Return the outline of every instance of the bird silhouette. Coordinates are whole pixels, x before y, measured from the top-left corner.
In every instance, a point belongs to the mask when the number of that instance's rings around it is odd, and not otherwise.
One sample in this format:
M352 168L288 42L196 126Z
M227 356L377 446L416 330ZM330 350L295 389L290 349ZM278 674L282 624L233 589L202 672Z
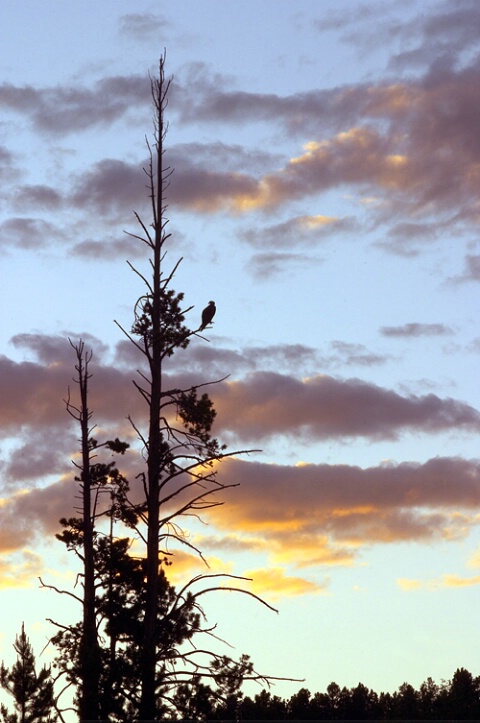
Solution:
M215 301L209 301L208 305L205 308L202 313L202 321L201 325L200 330L204 330L207 325L211 323L216 311Z

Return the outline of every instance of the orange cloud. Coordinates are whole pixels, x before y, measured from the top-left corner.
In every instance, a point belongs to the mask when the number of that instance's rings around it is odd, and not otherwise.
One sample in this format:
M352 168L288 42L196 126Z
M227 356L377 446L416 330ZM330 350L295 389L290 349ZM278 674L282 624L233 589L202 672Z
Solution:
M219 474L225 484L241 483L239 487L229 491L225 506L209 511L208 516L218 529L237 529L248 535L259 536L269 540L272 554L283 560L288 557L288 548L300 550L299 558L307 566L313 558L319 564L351 564L359 546L408 540L457 539L479 522L476 511L480 481L480 462L438 457L423 464L406 463L362 469L345 465L313 465L289 466L254 463L231 459L221 465Z
M444 587L468 587L478 585L480 584L480 576L476 576L464 578L459 576L455 574L445 574L442 579Z
M337 566L351 566L356 562L358 544L347 545L338 543L332 540L326 535L316 532L303 532L297 529L293 532L281 530L274 535L269 535L268 546L270 550L271 559L275 562L283 564L289 564L298 569L309 567L326 566L330 567Z
M219 480L228 487L239 484L223 492L224 505L204 511L204 519L210 523L213 534L211 538L198 538L199 546L207 554L212 551L212 566L218 556L223 557L222 539L229 559L242 552L267 554L272 562L292 564L299 568L355 564L361 546L411 540L420 542L438 539L449 540L461 538L480 521L477 511L480 480L480 461L451 458L435 458L422 464L404 463L365 468L347 465L307 464L288 466L228 459L218 465ZM13 551L32 544L38 535L53 534L59 531L58 519L74 509L77 486L69 476L59 482L8 497L0 508L0 550ZM182 572L190 566L203 564L192 554L179 550L173 561Z
M462 577L456 574L445 574L438 578L425 581L401 578L397 580L398 587L407 592L417 590L436 590L442 588L462 588L480 585L480 576Z
M396 582L399 587L404 591L408 592L409 591L418 590L422 588L422 583L418 580L403 578L399 578Z
M44 568L42 559L38 554L26 549L20 553L7 557L0 558L0 588L32 587L32 585L38 586L38 577L42 572Z
M180 586L198 575L221 574L233 574L233 564L227 560L212 555L204 554L204 559L192 552L189 552L184 549L175 549L170 556L167 557L169 564L165 568L166 574L173 584ZM199 548L205 554L205 550L199 544ZM145 554L143 550L141 554Z
M264 568L246 571L244 575L252 580L247 589L261 596L265 595L272 599L276 599L307 594L323 594L327 592L329 583L328 579L320 583L312 582L300 577L294 577L286 575L284 569L279 567L272 568Z
M242 521L238 524L242 531L234 534L195 537L195 544L204 551L210 565L210 559L208 552L212 550L221 551L223 555L232 555L240 553L267 554L268 560L276 565L291 565L297 569L320 566L350 566L355 563L358 545L347 546L333 542L325 535L318 532L302 532L298 524L292 530L281 523L275 527L269 527L271 533L266 535L262 528L258 529L256 534L249 534L246 524Z

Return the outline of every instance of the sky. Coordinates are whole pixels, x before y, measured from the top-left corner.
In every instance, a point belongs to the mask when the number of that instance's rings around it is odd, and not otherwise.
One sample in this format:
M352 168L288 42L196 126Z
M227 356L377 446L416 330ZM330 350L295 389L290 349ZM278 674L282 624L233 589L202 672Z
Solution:
M245 0L241 3L212 0L70 2L21 0L0 4L0 473L0 657L11 662L13 640L23 621L38 655L56 629L46 618L64 623L80 617L71 600L40 587L39 581L72 591L79 568L55 537L61 517L74 513L77 430L64 405L76 361L68 339L83 339L92 353L91 405L100 438L123 437L134 443L128 415L143 423L145 411L133 385L138 362L116 322L128 330L142 285L126 261L146 271L145 247L127 233L138 233L134 210L149 223L145 166L153 119L149 83L166 48L166 72L172 79L168 109L167 162L174 171L167 194L170 237L166 264L182 258L174 288L184 292L192 327L211 298L218 307L211 331L175 357L166 374L173 385L228 379L209 388L217 411L214 433L233 450L259 450L225 461L219 472L224 483L240 485L225 492L225 504L204 514L204 524L185 520L191 543L200 546L212 570L253 578L247 588L278 609L277 615L247 596L223 592L205 602L206 612L235 657L247 652L262 673L304 680L278 683L271 693L289 698L302 686L321 692L331 682L393 692L405 681L417 687L430 676L439 684L462 666L478 676L480 647L475 612L480 601L480 420L478 299L480 290L479 195L480 6L477 1ZM179 549L170 573L176 585L203 570L199 561ZM124 467L133 477L139 467L134 448ZM51 661L51 645L39 659Z

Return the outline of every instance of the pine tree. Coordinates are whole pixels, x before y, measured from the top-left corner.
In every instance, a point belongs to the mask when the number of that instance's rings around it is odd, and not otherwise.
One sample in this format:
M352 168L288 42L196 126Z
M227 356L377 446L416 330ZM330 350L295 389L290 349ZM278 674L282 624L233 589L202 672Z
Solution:
M165 703L172 706L179 686L190 688L193 696L206 679L214 682L218 677L215 666L219 660L233 671L243 670L241 665L206 648L184 651L178 644L172 648L164 634L176 619L176 638L180 638L178 615L186 614L191 626L184 629L183 643L202 632L211 633L212 629L200 624L204 616L199 600L202 595L213 591L237 589L210 582L212 578L234 578L230 575L198 575L177 592L167 608L161 606L160 586L165 573L161 563L171 555L172 545L186 545L201 556L201 552L189 542L181 524L185 516L198 516L204 511L224 503L218 496L229 487L217 475L219 463L229 456L243 454L251 450L228 452L211 433L217 411L205 389L211 382L180 389L165 386L164 364L180 349L186 349L194 336L205 338L203 334L208 326L203 319L194 329L187 327L186 316L192 307L185 307L183 293L176 292L172 286L175 273L182 259L166 270L165 263L169 241L166 194L173 170L165 164L166 111L170 82L165 77L165 53L160 60L158 79L152 79L155 136L153 147L148 144L149 164L146 170L153 219L148 225L135 213L143 235L131 234L149 249L151 274L147 277L131 266L144 283L144 292L135 303L133 323L130 334L121 328L144 358L147 367L133 383L148 406L148 430L144 431L131 419L142 446L147 469L140 473L144 491L144 501L135 507L137 533L146 541L145 600L140 668L141 681L140 720L155 720L163 715ZM244 677L260 677L247 665Z
M53 712L55 704L50 667L43 666L38 675L35 666L35 658L32 647L26 634L22 623L21 633L15 638L14 648L17 654L17 660L10 669L6 668L2 661L0 668L0 686L14 698L14 713L9 713L4 703L0 707L0 713L4 723L52 723L57 720Z

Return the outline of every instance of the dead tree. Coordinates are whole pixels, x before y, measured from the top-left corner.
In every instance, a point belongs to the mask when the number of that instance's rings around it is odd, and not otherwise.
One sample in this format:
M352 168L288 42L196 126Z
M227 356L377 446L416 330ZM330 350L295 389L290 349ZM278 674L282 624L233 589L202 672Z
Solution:
M78 345L72 345L75 349L77 360L75 367L77 374L76 382L79 388L80 401L79 406L74 405L68 397L66 404L67 412L79 423L81 431L80 445L81 449L81 464L77 466L80 473L78 480L80 484L81 510L81 528L83 543L83 620L79 654L81 683L80 690L79 711L81 720L99 720L99 710L100 651L97 632L95 593L94 533L95 511L93 508L91 467L94 445L92 441L90 423L92 414L88 407L88 383L90 376L88 368L93 353L85 351L84 344L81 340Z
M102 592L109 588L109 579L102 567L102 561L121 541L109 540L109 549L105 551L105 537L99 538L97 523L99 518L106 515L110 516L111 522L120 515L119 503L128 488L128 482L119 472L114 461L102 463L97 458L100 449L105 448L114 453L123 454L129 446L117 438L99 444L93 436L92 413L89 407L89 390L91 351L86 351L83 340L75 344L69 341L76 354L76 376L74 380L78 387L78 401L73 402L70 388L65 403L68 414L80 425L80 463L73 462L78 471L75 480L78 484L78 504L75 508L78 517L61 518L60 522L64 530L55 536L76 554L81 563L81 570L76 578L82 582L83 594L77 594L46 584L40 579L42 586L71 597L82 605L82 620L75 624L65 624L50 620L60 630L51 640L61 652L55 666L59 671L57 678L65 677L67 682L65 689L72 685L76 687L75 700L81 721L93 721L103 719L110 711L108 692L106 700L103 682L113 666L103 652L99 637L99 629L105 616L102 606Z

